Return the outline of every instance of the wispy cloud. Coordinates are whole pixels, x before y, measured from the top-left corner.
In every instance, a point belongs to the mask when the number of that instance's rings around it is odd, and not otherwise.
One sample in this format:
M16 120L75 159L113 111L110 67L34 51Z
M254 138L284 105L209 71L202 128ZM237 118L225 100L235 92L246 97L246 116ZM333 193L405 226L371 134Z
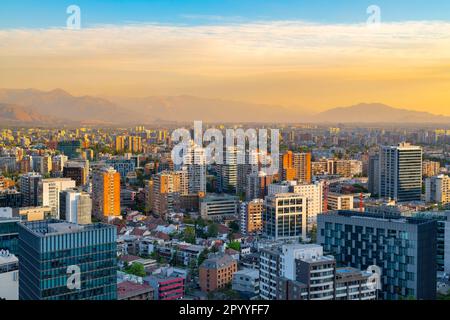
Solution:
M424 97L432 97L434 90L441 90L450 82L450 76L441 70L448 70L450 63L450 23L442 21L384 23L378 28L370 28L363 24L322 24L299 21L286 21L227 23L219 16L186 16L186 18L211 20L217 22L211 25L172 25L152 24L106 25L78 30L54 29L20 29L0 30L0 85L12 87L8 83L26 83L30 86L36 82L37 70L48 70L41 75L40 81L48 85L66 74L74 75L70 80L64 79L71 85L82 89L82 79L96 79L96 86L117 90L118 85L124 90L149 90L169 92L192 93L204 92L261 102L298 104L298 99L304 99L301 104L329 105L332 97L327 100L320 92L325 91L341 103L347 101L341 92L348 90L347 96L363 101L365 96L371 97L381 93L390 98L395 96L394 90L405 90L397 94L407 106L407 84L412 88L423 88ZM439 102L436 97L429 101L438 105L450 104L448 94L439 93ZM300 89L297 83L308 89Z

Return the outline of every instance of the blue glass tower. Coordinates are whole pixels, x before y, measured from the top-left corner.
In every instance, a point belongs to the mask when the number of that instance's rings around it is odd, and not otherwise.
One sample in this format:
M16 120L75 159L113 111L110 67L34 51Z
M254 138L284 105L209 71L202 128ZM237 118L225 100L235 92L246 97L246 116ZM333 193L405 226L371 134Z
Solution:
M19 224L19 250L21 257L19 268L19 300L117 300L117 274L116 227L104 224L79 225L57 220L44 220L46 221L26 222Z

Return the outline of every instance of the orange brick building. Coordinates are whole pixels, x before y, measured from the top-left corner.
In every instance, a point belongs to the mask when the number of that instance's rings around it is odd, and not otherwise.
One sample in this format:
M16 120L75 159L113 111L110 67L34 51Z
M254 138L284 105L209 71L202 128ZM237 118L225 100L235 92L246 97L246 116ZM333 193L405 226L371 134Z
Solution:
M237 261L228 255L216 255L209 258L202 263L199 269L200 286L202 291L206 292L210 292L215 291L224 287L232 281L233 274L237 271Z

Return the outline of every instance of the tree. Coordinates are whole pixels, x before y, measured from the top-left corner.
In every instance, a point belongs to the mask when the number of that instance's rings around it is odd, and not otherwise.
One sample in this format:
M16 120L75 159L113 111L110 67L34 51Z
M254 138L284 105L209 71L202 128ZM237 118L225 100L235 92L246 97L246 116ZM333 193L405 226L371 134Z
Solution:
M141 277L145 277L146 275L144 265L140 264L142 263L133 262L131 266L126 266L124 271L126 273Z
M234 241L230 242L227 246L228 248L238 251L240 251L241 245L242 244L238 241Z
M217 224L213 223L208 226L207 237L217 237L218 233L218 229L219 229Z
M229 224L229 228L234 232L232 233L236 233L239 232L240 228L239 224L235 221L231 221Z
M196 242L196 235L195 228L193 227L187 226L184 231L183 236L184 241L189 242L187 243L195 244Z
M205 260L207 259L209 252L209 251L206 247L200 254L198 258L198 266L200 266L204 261Z

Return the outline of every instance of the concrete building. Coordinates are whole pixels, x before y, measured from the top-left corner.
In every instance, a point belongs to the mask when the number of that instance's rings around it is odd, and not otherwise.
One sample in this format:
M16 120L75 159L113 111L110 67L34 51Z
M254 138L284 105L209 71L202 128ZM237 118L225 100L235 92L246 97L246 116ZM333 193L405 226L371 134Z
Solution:
M42 179L42 175L32 172L34 173L28 173L21 176L19 184L21 193L23 198L23 206L27 207L36 206L40 206L39 195L39 190Z
M84 192L72 189L61 192L60 199L60 219L68 222L82 225L91 224L92 210L92 200L89 193Z
M285 193L266 197L265 202L265 209L263 213L263 235L269 239L278 240L298 240L301 238L306 239L307 225L307 210L306 197L292 193Z
M328 207L329 210L353 210L354 206L354 199L353 195L347 195L329 192L328 195L327 199Z
M60 193L68 189L75 188L76 184L74 180L67 178L56 178L52 179L43 179L40 189L40 202L43 206L51 208L52 216L54 218L59 219L60 209Z
M199 268L199 282L201 290L205 292L210 292L215 291L224 287L228 284L232 282L233 275L237 270L237 261L230 256L225 254L219 254L217 255L212 255L201 264Z
M258 234L262 232L262 214L264 210L264 200L260 199L255 199L249 202L245 202L241 203L240 208L240 227L242 233L247 234Z
M446 175L440 175L431 177L425 179L425 196L426 202L437 203L446 206L450 203L450 177Z
M234 218L238 217L239 207L239 200L237 196L228 195L224 194L209 194L200 200L200 214L203 219L214 220L218 220Z
M385 146L380 148L380 197L392 199L398 202L421 201L422 179L422 148L418 146L413 146L407 143L402 143L397 146Z
M232 289L240 293L240 295L249 299L256 297L259 297L259 289L260 285L259 280L259 271L254 269L243 269L238 271L233 274L232 285Z
M38 207L27 207L17 208L12 211L14 211L14 215L20 217L21 222L22 221L36 221L48 219L52 218L52 209L49 207L45 207L42 206Z
M377 154L375 155L370 155L369 157L368 168L368 190L371 194L373 196L378 196L380 191L380 180L379 182L380 176L379 172L380 168L379 155Z
M94 173L93 178L92 192L93 210L93 214L101 218L105 217L108 218L118 217L121 213L120 202L120 175L117 171L110 167L108 168L102 168Z
M307 219L307 223L310 228L316 224L317 220L317 215L322 213L324 211L323 204L323 189L324 187L323 182L317 182L313 184L300 184L292 186L292 191L296 194L306 197L307 205L306 211Z
M439 175L441 166L440 163L441 162L426 160L422 162L422 172L424 177L431 177Z
M9 252L4 250L0 250L0 300L19 300L19 262L18 258Z

